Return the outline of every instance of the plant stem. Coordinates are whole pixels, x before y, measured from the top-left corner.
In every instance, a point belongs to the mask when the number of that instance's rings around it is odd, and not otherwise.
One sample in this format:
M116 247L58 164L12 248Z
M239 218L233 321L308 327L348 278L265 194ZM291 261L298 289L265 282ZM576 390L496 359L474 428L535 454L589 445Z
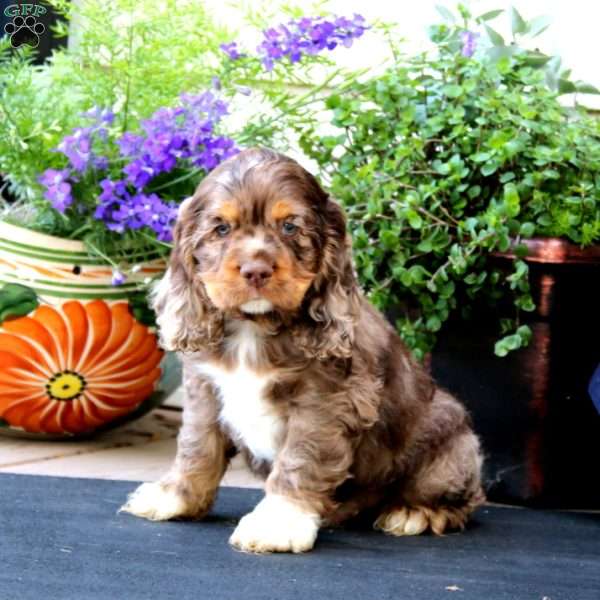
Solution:
M129 18L128 43L127 74L125 97L125 102L123 110L124 115L123 120L122 133L127 132L129 105L131 94L131 75L132 67L131 69L133 50L133 34L134 30L133 15L133 4L130 4Z

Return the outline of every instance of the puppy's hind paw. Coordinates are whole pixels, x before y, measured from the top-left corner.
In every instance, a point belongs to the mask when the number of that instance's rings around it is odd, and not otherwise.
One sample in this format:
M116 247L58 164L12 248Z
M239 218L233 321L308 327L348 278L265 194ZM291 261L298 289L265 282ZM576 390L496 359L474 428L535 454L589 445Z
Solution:
M434 509L425 507L402 507L389 510L381 514L374 523L374 528L394 536L419 535L430 529L434 534L441 535L448 529L463 529L467 519L467 514L459 509L442 507Z
M188 516L189 510L187 504L181 495L170 485L157 482L153 483L145 483L139 486L133 493L129 495L127 502L119 509L119 512L127 512L136 516L148 519L154 521L163 521Z

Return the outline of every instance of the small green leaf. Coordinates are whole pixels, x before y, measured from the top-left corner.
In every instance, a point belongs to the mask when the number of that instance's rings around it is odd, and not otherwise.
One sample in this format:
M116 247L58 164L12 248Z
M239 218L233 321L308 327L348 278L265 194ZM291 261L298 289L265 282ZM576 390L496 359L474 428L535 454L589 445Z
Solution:
M474 186L470 187L467 193L470 199L474 199L475 198L481 193L481 188L478 184Z
M487 25L485 25L486 31L490 40L494 46L505 46L504 38L496 31Z
M454 294L455 290L455 285L453 281L447 281L445 284L440 287L440 296L445 299L449 298Z
M520 335L516 334L511 335L507 336L503 339L508 350L514 350L519 348L522 344L522 340Z
M528 25L517 10L517 9L512 6L510 10L511 14L511 26L513 35L526 33L528 29Z
M552 224L552 220L550 216L547 214L542 214L537 219L537 223L543 227L548 227Z
M573 93L578 91L576 85L568 79L562 77L558 79L558 94L566 94Z
M407 215L410 227L414 229L418 229L422 226L423 222L422 218L417 212L413 210L407 211Z
M447 21L453 23L456 21L455 17L451 11L445 7L441 5L436 5L436 9L441 16Z
M481 171L482 175L487 176L491 175L492 174L497 170L498 166L495 162L489 162L482 166Z
M590 84L582 82L578 82L574 85L576 86L576 91L579 93L593 94L596 95L600 94L600 90L594 86Z
M129 309L137 321L142 324L148 326L156 326L156 316L153 310L149 307L147 294L143 292L136 292L128 295L129 305Z
M510 351L520 348L523 344L524 346L522 336L516 333L503 337L500 341L496 342L494 350L496 355L502 357L506 356Z
M518 308L526 312L530 312L534 311L536 307L531 296L528 294L523 297L518 299L515 303Z
M0 289L0 324L8 319L24 316L36 309L39 304L37 296L34 290L26 286L20 284L6 283Z
M411 277L413 283L422 283L428 275L427 271L420 265L413 265L409 270Z
M504 185L504 203L506 212L510 217L514 217L518 215L520 211L520 197L516 186L511 182Z
M503 340L499 341L495 343L494 351L497 356L501 357L505 357L508 353L509 351L505 344Z
M537 68L541 67L547 64L551 59L551 57L547 55L537 51L528 51L525 55L524 60L525 64L532 67Z
M459 85L455 84L452 84L444 86L443 91L445 95L451 98L455 98L460 96L463 92L463 88Z
M399 242L398 234L389 230L385 230L380 233L380 240L383 247L387 249L393 249L397 247Z
M535 224L530 222L526 222L521 224L519 234L520 232L520 235L526 238L530 238L534 235L535 231Z
M412 285L413 281L412 276L409 270L404 268L400 275L400 280L402 284L406 287L410 287Z
M438 316L434 315L430 316L426 322L426 326L428 330L435 332L439 331L441 329L442 323Z
M509 236L505 234L500 234L498 237L498 250L500 250L500 252L507 252L509 249L511 245L511 241Z
M536 37L545 31L549 26L551 22L550 18L546 16L542 16L532 19L529 23L529 33L531 37Z
M489 160L492 156L492 153L488 152L480 152L478 153L472 154L470 157L472 161L480 163L481 162L485 162Z
M341 99L339 95L335 94L333 94L326 99L326 104L327 108L334 109L340 106L341 102Z
M529 326L525 325L523 325L518 328L516 333L520 336L523 342L523 345L528 345L530 341L532 336L532 332Z
M483 21L487 21L492 20L504 12L504 9L500 9L498 10L493 10L485 13L476 18L476 21L480 22Z
M529 255L529 250L527 245L523 244L516 244L512 249L513 253L519 258L524 258Z
M426 238L428 239L423 240L417 245L417 249L421 252L431 252L433 248L433 246L431 238Z

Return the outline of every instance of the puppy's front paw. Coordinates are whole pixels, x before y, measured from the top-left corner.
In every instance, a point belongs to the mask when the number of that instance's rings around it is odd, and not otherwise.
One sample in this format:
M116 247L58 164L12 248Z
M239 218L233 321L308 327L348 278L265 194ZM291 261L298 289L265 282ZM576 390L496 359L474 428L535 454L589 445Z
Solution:
M266 496L252 512L242 518L229 540L230 544L239 550L245 552L263 553L276 552L292 552L297 553L309 551L314 545L317 536L319 520L318 515L305 511L298 505L282 496L272 494Z
M129 495L127 502L120 508L119 512L127 512L140 517L155 521L162 521L180 517L189 516L189 508L183 497L176 491L175 486L158 482L153 483L145 483L139 486L133 493Z

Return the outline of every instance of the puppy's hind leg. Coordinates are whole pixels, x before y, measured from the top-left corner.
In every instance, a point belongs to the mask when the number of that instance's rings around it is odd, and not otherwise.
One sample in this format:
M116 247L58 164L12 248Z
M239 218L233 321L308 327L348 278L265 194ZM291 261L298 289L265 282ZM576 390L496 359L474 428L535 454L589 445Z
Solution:
M448 530L464 528L469 516L485 499L481 484L480 476L482 460L477 437L469 430L453 436L438 452L434 458L420 467L403 486L398 498L382 512L375 523L374 527L392 535L417 535L429 530L439 535Z

